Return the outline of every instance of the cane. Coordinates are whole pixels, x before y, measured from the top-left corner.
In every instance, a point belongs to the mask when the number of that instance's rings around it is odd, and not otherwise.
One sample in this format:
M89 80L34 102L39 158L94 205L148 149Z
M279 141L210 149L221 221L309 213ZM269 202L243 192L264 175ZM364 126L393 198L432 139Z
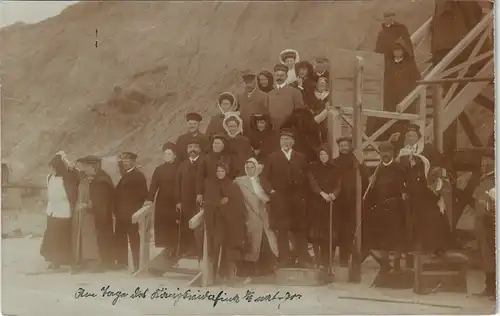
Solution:
M380 162L377 167L375 171L374 172L373 176L370 181L368 186L364 194L362 199L365 200L375 181L379 170L382 163Z
M329 262L328 273L331 275L333 275L332 271L333 251L333 225L332 221L333 217L333 201L330 201L329 206L329 217L330 221L329 226Z
M216 276L214 277L219 278L220 272L221 263L222 259L222 250L223 248L221 244L219 248L218 261L217 263Z
M182 224L182 207L179 211L178 229L177 239L176 256L176 260L179 260L180 247L180 243Z

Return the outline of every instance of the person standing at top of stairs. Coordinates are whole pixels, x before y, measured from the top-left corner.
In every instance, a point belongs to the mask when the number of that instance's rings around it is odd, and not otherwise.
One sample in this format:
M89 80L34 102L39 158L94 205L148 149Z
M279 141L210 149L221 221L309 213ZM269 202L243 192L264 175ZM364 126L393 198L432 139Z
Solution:
M384 20L381 26L382 27L378 34L375 48L375 52L378 53L384 54L386 61L393 59L393 44L401 38L404 42L404 45L408 47L408 54L414 61L414 53L413 46L409 32L407 28L404 24L395 21L395 13L388 11L383 13Z

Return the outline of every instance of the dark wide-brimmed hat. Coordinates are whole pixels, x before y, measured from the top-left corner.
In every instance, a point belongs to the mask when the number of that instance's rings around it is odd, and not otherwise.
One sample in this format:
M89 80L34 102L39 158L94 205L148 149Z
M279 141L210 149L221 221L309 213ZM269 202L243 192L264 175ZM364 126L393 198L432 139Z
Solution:
M193 112L191 112L186 114L186 121L195 121L200 122L202 121L202 117L199 113Z

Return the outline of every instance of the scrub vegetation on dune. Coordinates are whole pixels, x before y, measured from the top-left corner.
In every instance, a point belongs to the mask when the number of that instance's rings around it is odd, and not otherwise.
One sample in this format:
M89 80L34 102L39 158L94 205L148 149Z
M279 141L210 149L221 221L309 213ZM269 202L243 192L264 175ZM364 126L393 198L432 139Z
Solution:
M432 14L433 0L397 1L375 0L371 1L279 2L82 2L69 7L57 16L33 25L17 24L0 30L1 45L2 109L2 159L21 162L24 166L21 178L43 184L47 161L59 150L65 150L71 158L89 154L112 155L122 150L136 151L146 175L150 175L159 158L158 151L166 140L174 140L184 130L184 114L194 110L204 115L203 127L207 125L209 115L214 113L217 96L222 92L238 90L241 70L249 68L255 71L270 69L278 60L278 53L287 47L299 50L302 59L310 59L331 49L373 50L383 11L391 9L412 33Z

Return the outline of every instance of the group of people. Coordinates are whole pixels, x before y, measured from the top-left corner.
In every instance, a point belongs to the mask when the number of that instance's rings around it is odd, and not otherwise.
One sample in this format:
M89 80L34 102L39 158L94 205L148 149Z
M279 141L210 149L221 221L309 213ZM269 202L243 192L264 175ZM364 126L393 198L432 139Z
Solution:
M41 250L42 255L56 267L70 263L76 270L87 268L95 261L100 269L126 266L129 243L135 269L139 262L139 238L138 225L132 222L132 215L145 205L154 204L154 238L156 246L165 248L165 258L170 266L186 256L202 257L203 235L207 237L208 255L214 264L213 272L220 277L233 280L239 275L253 276L273 274L274 268L330 266L335 249L339 246L340 265L348 265L356 232L362 229L364 251L377 259L384 270L399 269L399 263L389 261L387 251L396 251L401 254L410 253L416 244L437 253L446 250L451 242L449 228L439 204L442 178L430 172L430 163L417 144L421 135L417 125L407 124L400 127L380 148L382 161L371 178L366 167L360 164L353 153L351 137L337 138L339 155L334 158L328 145L326 119L331 108L328 88L330 77L327 58L316 58L314 65L300 59L297 51L289 48L280 54L280 63L275 65L272 72L243 72L244 91L235 95L229 92L222 93L217 100L218 113L211 117L205 133L200 131L201 114L191 112L186 115L187 132L178 137L176 142L166 142L161 149L164 162L155 169L148 189L146 177L136 166L137 155L128 151L119 156L121 178L116 187L102 168L99 157L89 156L77 160L76 167L61 152L50 163L52 171L47 180L49 202L47 207L48 223ZM412 45L407 30L394 22L392 13L387 13L376 48L386 55L386 69L398 67L408 60L408 69L415 73ZM364 214L362 228L356 225L355 205L357 192L368 190L363 203ZM395 93L397 84L407 77L397 70L398 78L390 90ZM391 107L399 102L400 96L384 105ZM202 218L201 225L189 225L196 218ZM362 188L357 187L356 174L361 176ZM313 257L309 249L309 244L313 244Z

